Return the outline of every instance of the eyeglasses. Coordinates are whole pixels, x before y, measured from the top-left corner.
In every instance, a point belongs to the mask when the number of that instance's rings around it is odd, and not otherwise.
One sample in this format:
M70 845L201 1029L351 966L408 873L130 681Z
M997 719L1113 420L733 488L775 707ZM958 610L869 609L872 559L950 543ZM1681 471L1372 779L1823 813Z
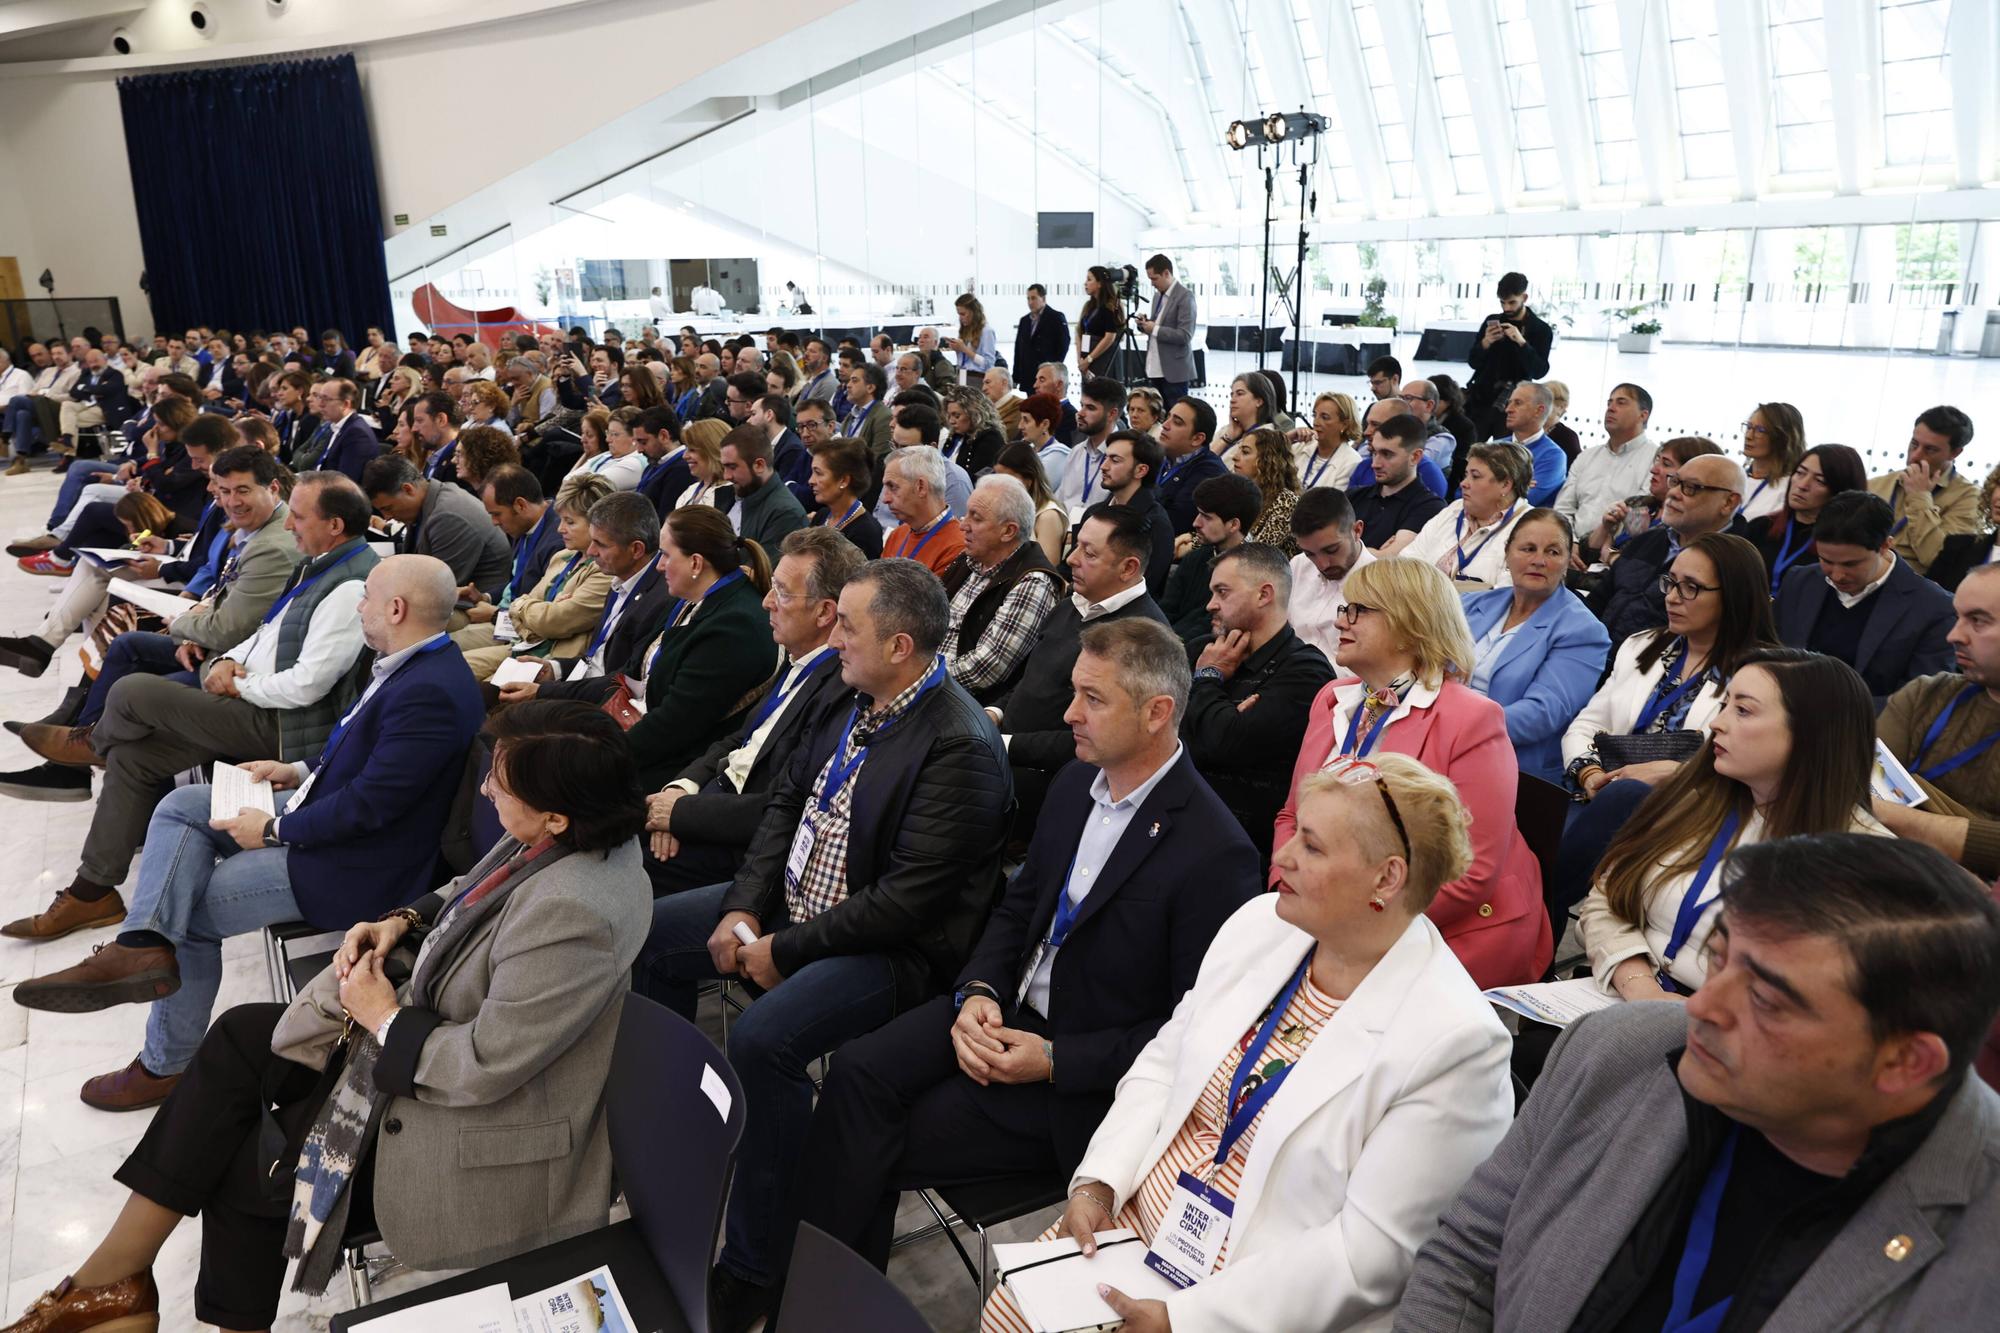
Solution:
M1350 628L1357 624L1361 616L1366 613L1376 613L1378 609L1358 602L1347 601L1335 613L1335 621L1340 626Z
M1696 497L1708 492L1729 492L1731 487L1705 484L1685 478L1680 474L1668 474L1666 479L1669 487L1677 489L1687 496Z
M1389 787L1378 766L1365 759L1352 758L1341 761L1340 766L1330 769L1336 781L1344 785L1365 785L1372 782L1379 793L1401 843L1406 864L1413 859L1413 848L1403 819Z
M1693 601L1702 593L1720 591L1719 585L1706 585L1691 579L1678 579L1670 573L1661 575L1660 586L1663 595L1675 595L1684 601Z
M1742 430L1747 435L1768 436L1771 432L1768 426L1745 421L1742 425Z
M1411 405L1432 403L1436 401L1434 397L1418 394L1406 394L1398 395L1400 401Z

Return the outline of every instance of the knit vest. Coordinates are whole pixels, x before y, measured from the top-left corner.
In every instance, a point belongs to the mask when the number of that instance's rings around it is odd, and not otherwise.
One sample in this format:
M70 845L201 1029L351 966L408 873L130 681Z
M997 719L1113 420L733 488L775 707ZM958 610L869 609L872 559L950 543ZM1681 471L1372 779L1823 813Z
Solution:
M380 560L363 538L355 538L300 567L294 586L321 571L327 571L287 603L279 623L276 669L283 672L296 665L303 648L314 611L333 589L354 580L364 580ZM333 727L363 689L373 655L364 651L330 690L315 703L298 708L278 710L281 760L310 759L318 755ZM364 549L342 561L357 545Z
M1063 582L1037 541L1030 536L995 571L992 578L967 609L960 623L957 644L962 654L974 647L989 626L1011 590L1025 578L1040 577L1049 579L1059 598L1063 590ZM974 692L974 697L984 705L1006 693L1016 682L1026 655L1006 678L983 690ZM946 581L953 595L973 573L970 555L962 554L947 573Z

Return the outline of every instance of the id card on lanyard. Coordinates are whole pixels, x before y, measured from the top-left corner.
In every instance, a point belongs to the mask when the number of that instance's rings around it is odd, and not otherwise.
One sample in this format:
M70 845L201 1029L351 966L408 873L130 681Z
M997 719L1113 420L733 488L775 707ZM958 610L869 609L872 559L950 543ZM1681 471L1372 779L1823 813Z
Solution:
M1662 989L1673 994L1683 993L1681 986L1669 976L1670 969L1702 916L1720 894L1703 895L1716 870L1734 842L1741 824L1740 814L1732 810L1717 830L1695 875L1681 901L1657 977Z

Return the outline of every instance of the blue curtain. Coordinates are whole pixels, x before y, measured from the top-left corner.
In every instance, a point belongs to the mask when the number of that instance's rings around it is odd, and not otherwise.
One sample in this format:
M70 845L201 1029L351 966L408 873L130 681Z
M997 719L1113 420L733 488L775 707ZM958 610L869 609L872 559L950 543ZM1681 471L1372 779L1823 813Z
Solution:
M156 330L175 332L198 324L242 330L307 326L315 340L324 328L338 328L355 347L370 324L390 329L390 307L375 160L356 66L351 53L331 58L171 72L120 79L118 86Z

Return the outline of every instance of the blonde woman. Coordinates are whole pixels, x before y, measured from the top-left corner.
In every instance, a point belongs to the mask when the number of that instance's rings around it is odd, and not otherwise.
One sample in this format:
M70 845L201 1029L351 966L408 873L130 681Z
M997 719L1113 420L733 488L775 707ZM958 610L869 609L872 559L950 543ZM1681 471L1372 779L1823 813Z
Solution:
M721 441L727 436L731 427L720 418L709 418L689 424L682 431L682 445L687 449L686 460L695 481L676 498L673 508L678 509L693 504L716 505L716 489L723 483L723 468L720 456Z
M610 481L587 473L566 478L554 502L565 547L553 556L537 585L505 607L513 639L500 641L496 607L488 602L472 608L468 616L484 612L483 622L470 625L451 636L478 680L484 682L510 657L540 658L578 655L586 648L615 580L588 555L590 508L613 491Z
M960 323L958 336L944 339L943 344L956 354L960 373L969 371L981 375L994 364L997 357L997 334L988 323L982 304L973 293L967 292L955 300L955 306Z
M1312 427L1295 429L1291 438L1295 466L1299 473L1301 491L1323 485L1345 490L1361 458L1356 446L1361 437L1358 414L1353 398L1346 393L1324 392L1315 400Z
M1514 822L1518 765L1502 708L1463 683L1477 652L1459 595L1442 571L1427 563L1392 556L1353 569L1342 587L1346 602L1337 615L1336 678L1315 697L1293 778L1294 794L1277 816L1274 845L1283 845L1296 833L1296 794L1306 777L1342 759L1409 754L1455 785L1471 812L1472 863L1463 875L1444 887L1427 911L1481 988L1539 980L1552 958L1553 945L1538 864Z

